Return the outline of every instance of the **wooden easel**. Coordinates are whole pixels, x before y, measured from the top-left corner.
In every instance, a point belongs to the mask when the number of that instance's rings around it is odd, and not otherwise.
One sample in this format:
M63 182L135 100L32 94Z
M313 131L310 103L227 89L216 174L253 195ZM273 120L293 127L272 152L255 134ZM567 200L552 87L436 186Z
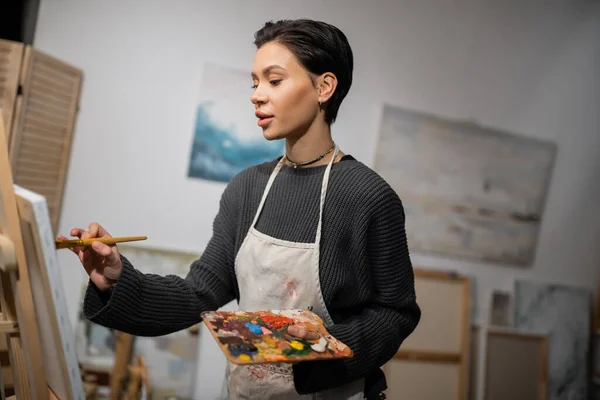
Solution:
M71 354L74 350L58 330L56 300L61 294L58 290L53 294L48 279L60 279L57 275L50 277L46 268L52 260L44 256L52 253L43 251L49 248L53 250L53 240L40 241L52 233L42 236L38 234L44 227L38 227L39 205L43 208L46 225L50 226L46 203L43 197L15 186L13 181L4 124L0 113L0 308L0 332L5 335L9 357L10 371L14 387L14 395L8 398L19 400L83 400L88 396L83 390L80 371L72 361L66 362L65 350ZM38 204L28 203L25 193L38 198ZM62 326L68 325L63 316ZM52 266L57 269L56 261Z
M21 225L9 160L4 121L0 113L0 277L0 285L2 292L0 298L1 315L0 324L0 332L5 335L8 348L15 393L17 400L34 399L44 400L53 398L52 394L47 385L46 376L42 361L42 351L36 318L21 232Z
M128 365L129 377L130 377L126 396L124 400L135 400L140 399L145 400L148 396L149 384L148 371L146 367L144 356L138 355L134 364Z

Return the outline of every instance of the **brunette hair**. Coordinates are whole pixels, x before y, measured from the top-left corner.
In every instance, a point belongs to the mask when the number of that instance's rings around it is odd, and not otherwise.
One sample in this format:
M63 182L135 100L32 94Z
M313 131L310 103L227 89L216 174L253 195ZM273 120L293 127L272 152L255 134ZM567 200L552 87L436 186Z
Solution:
M325 110L325 119L328 124L332 124L336 119L341 103L349 91L352 83L353 65L353 54L349 43L343 32L333 25L323 22L306 19L297 19L295 20L280 20L276 22L270 21L255 33L255 44L257 49L269 42L275 41L284 45L294 54L304 68L313 73L319 75L328 72L333 73L337 78L338 84L331 98L324 104Z

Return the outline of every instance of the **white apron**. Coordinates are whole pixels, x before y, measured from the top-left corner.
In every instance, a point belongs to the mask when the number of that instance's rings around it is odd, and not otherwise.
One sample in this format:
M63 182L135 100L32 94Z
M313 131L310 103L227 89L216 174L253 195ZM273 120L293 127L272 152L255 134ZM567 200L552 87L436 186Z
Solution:
M278 163L270 177L253 221L236 257L235 268L240 294L239 310L286 309L309 308L323 319L326 327L334 324L326 308L321 290L319 270L319 253L324 202L333 160L337 157L339 150L336 146L334 155L327 166L322 183L318 226L314 243L301 243L282 240L268 236L256 230L255 226L273 182L283 164L284 156ZM228 362L222 396L228 400L246 399L268 400L317 399L355 400L363 399L364 380L359 380L342 387L329 390L312 395L300 395L295 391L292 369L292 364L282 363L259 365L238 365Z

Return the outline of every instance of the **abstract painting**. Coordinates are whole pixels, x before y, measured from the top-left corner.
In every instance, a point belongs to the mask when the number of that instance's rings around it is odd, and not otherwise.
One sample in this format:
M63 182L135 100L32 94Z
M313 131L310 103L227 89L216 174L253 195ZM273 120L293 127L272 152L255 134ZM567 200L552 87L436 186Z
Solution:
M540 224L557 148L554 143L524 137L464 121L455 121L427 114L386 105L383 112L374 164L374 168L398 193L404 203L409 244L412 250L488 262L526 266L533 264Z
M582 288L522 281L517 281L515 289L515 329L545 334L548 338L548 400L586 399L588 390L588 357L592 291Z
M193 142L191 149L188 172L189 177L222 182L227 182L244 169L277 158L284 153L284 141L269 141L265 139L254 115L254 107L250 100L252 82L250 72L208 63L204 68L200 83Z

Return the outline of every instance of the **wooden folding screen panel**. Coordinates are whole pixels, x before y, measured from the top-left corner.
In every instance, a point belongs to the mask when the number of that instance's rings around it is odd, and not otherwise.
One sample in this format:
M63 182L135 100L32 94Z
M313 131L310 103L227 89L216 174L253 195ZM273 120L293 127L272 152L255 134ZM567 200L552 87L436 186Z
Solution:
M0 76L6 76L0 84L4 88L0 97L8 119L6 125L10 127L9 140L9 154L15 184L45 196L49 209L53 231L57 231L61 208L65 180L68 168L73 133L77 112L83 73L78 69L45 53L28 46L13 42L0 40L0 55Z
M487 334L487 342L485 384L485 400L547 400L547 340L545 336L517 332L489 330Z
M8 141L10 141L11 131L15 104L19 82L24 46L20 43L8 41L0 40L0 108L5 126L5 131L8 137Z
M388 399L432 400L462 400L467 398L469 379L470 295L471 297L470 278L451 273L415 269L415 285L418 303L422 310L422 318L414 332L402 345L398 353L383 368L387 378L388 388L386 395Z

